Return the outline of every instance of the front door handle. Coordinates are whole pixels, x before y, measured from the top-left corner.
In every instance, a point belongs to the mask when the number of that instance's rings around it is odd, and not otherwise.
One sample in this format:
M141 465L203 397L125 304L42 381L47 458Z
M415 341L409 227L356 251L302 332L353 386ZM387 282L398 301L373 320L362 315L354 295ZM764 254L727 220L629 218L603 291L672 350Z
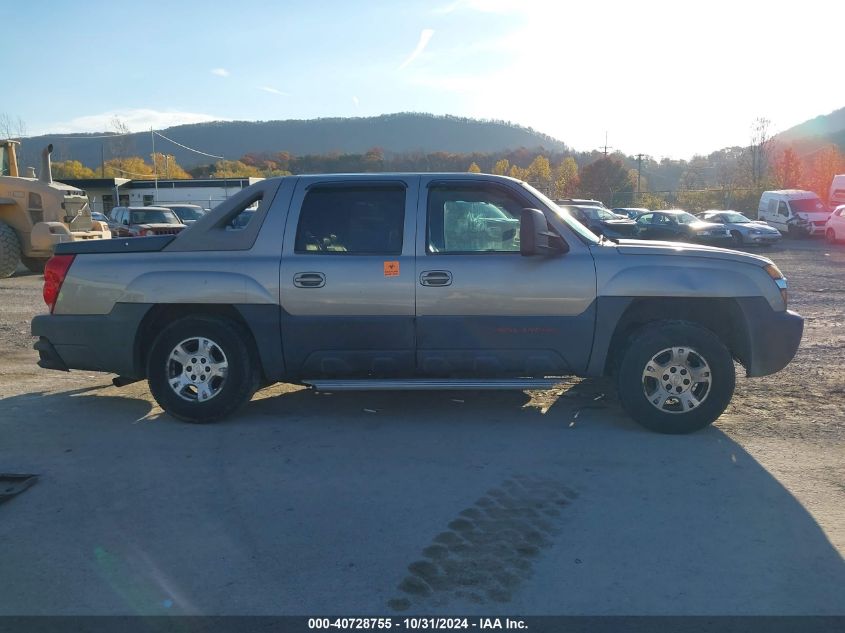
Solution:
M420 283L424 286L439 287L452 285L452 276L451 272L442 270L433 270L431 271L423 271L420 275Z
M300 272L294 274L293 282L296 287L305 288L319 288L324 286L326 279L324 274L320 272Z

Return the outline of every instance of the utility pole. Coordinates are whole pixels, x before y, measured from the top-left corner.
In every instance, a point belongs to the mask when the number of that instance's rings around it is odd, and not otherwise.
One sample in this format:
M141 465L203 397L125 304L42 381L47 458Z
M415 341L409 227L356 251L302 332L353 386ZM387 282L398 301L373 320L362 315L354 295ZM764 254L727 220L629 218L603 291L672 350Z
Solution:
M609 146L608 145L608 134L606 130L605 139L605 143L603 147L602 145L604 156L607 157L608 153Z
M640 192L641 168L642 164L643 154L641 153L637 155L637 185L636 190L637 200L639 200Z
M104 178L104 145L101 141L101 178Z

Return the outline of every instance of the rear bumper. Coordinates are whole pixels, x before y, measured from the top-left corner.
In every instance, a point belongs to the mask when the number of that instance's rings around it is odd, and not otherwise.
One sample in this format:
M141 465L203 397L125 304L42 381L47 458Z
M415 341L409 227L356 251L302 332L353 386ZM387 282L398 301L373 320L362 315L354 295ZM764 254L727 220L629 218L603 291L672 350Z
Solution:
M135 336L142 319L151 306L147 304L116 304L111 313L104 315L59 315L45 314L34 317L31 323L31 333L40 338L33 346L39 353L38 365L43 368L66 371L74 369L115 373L127 377L142 377L143 372L138 363L140 355L136 349Z

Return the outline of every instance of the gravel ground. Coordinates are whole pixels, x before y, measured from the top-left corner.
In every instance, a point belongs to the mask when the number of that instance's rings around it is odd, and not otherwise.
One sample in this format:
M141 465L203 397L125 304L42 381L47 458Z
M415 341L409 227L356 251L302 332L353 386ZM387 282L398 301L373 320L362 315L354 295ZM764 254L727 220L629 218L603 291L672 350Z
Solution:
M0 283L0 471L41 473L39 484L0 507L0 543L8 543L0 570L0 614L263 613L314 613L731 614L845 614L845 300L845 246L793 240L765 251L789 277L791 306L806 318L804 339L795 360L783 371L767 378L740 378L732 404L714 427L688 437L669 437L643 432L620 412L607 381L573 379L552 392L319 394L285 384L266 388L234 419L203 427L181 424L160 413L142 382L117 390L106 375L39 370L29 334L29 320L42 310L41 277L23 272Z

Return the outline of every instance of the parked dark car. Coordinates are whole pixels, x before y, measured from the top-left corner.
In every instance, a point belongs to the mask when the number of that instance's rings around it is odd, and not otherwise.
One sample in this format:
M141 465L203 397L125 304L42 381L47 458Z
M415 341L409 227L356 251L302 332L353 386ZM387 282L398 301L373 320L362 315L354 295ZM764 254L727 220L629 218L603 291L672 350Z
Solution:
M607 208L605 204L599 200L589 199L559 199L554 202L559 206L589 206L594 207Z
M198 205L190 204L166 204L161 206L172 210L183 224L189 225L204 216L206 212L204 208Z
M114 207L110 213L109 226L113 237L136 237L177 234L186 228L173 211L164 207L146 206L148 207Z
M723 225L710 222L705 222L683 210L675 209L649 212L639 216L636 221L640 238L651 240L673 240L691 242L706 242L724 245L729 244L732 239L730 233Z
M567 205L560 208L568 209L574 217L596 235L603 235L609 238L628 238L637 237L638 233L637 223L632 220L620 217L605 208L593 206Z
M650 210L646 208L622 208L618 207L610 210L614 213L623 217L626 217L632 220L636 220L636 218L645 213L648 213Z

